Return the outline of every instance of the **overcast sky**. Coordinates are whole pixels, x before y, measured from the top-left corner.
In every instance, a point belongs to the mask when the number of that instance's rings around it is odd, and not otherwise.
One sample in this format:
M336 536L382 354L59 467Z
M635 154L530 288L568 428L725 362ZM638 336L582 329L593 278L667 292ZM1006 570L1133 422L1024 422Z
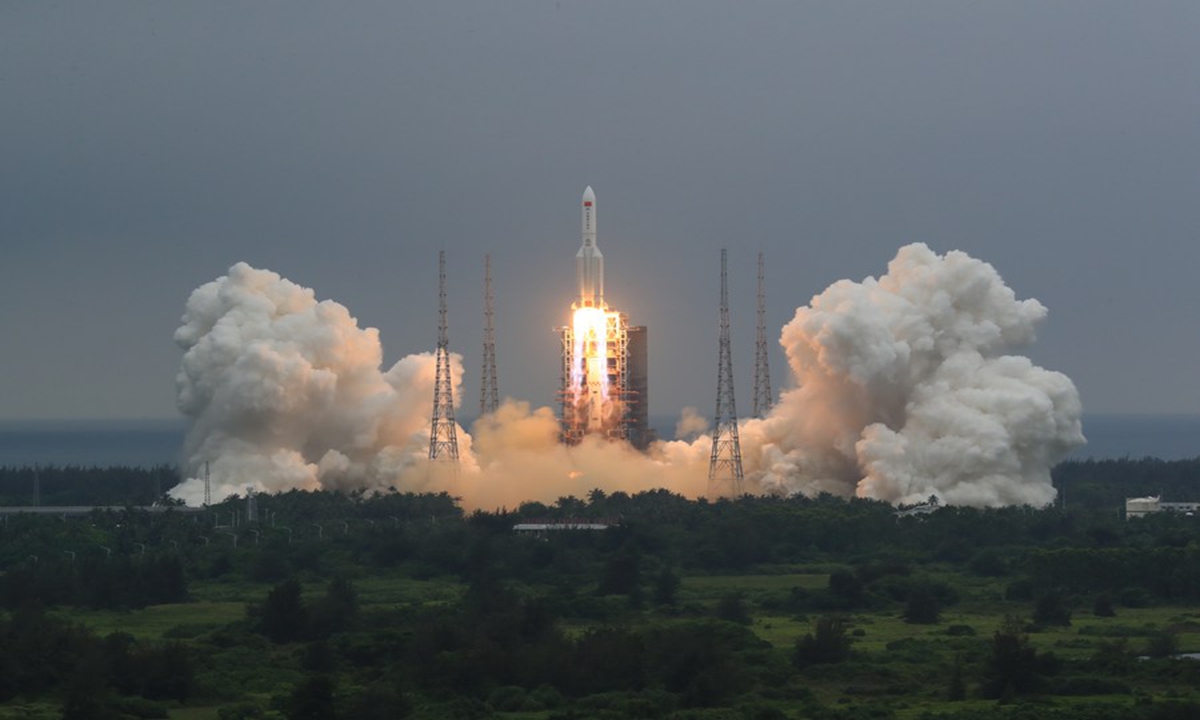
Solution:
M777 341L780 326L830 282L881 274L899 246L921 240L939 252L961 249L994 265L1020 297L1036 297L1051 310L1031 357L1074 378L1087 412L1200 412L1200 2L519 2L2 3L0 18L0 419L172 417L180 351L171 340L190 291L242 260L277 272L347 306L362 325L380 328L387 364L436 344L437 250L448 254L451 349L466 356L466 411L478 407L484 252L493 256L500 394L550 404L558 381L558 338L572 297L581 191L595 187L609 302L649 328L651 414L673 415L689 404L710 415L715 402L719 248L729 247L736 391L743 415L751 401L756 253L766 252L772 372L777 390L789 377Z

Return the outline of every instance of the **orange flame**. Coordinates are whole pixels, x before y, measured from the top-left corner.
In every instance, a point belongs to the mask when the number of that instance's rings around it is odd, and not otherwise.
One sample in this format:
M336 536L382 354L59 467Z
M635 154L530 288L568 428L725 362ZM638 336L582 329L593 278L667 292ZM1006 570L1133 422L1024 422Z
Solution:
M594 307L584 307L575 310L573 316L574 359L571 380L572 390L578 395L586 382L589 388L598 387L602 400L608 400L607 346L607 314L603 309Z

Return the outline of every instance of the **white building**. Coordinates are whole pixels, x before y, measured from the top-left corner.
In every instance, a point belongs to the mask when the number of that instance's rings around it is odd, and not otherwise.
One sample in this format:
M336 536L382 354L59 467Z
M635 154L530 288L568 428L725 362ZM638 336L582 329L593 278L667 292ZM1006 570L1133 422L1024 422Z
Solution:
M1142 517L1148 514L1165 511L1170 512L1180 512L1190 515L1200 512L1200 502L1162 502L1159 496L1151 496L1139 498L1126 498L1126 518Z

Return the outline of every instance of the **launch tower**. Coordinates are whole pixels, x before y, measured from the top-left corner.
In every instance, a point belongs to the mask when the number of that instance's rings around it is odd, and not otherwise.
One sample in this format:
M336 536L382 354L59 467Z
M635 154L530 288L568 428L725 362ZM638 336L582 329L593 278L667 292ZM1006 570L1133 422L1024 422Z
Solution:
M722 248L721 255L719 330L719 360L717 402L713 429L707 497L740 497L743 493L743 475L733 381L727 279L727 252Z
M756 339L756 358L754 382L753 413L755 417L762 418L766 417L772 407L773 401L769 369L768 352L765 319L765 286L763 253L759 251L758 258L757 316Z
M493 317L494 312L490 265L490 253L485 258L485 325L483 347L483 364L480 397L480 415L495 413L498 407L498 396Z
M439 251L439 326L436 356L436 367L433 408L431 424L429 460L446 461L457 464L459 459L454 412L453 388L448 347L445 259L445 250Z
M572 306L572 323L561 328L560 437L565 444L578 444L587 435L597 435L613 440L624 440L644 449L651 439L648 427L647 330L644 326L630 326L627 315L608 306L603 295L603 257L596 244L596 197L590 186L582 196L582 244L576 256L576 276L579 296Z

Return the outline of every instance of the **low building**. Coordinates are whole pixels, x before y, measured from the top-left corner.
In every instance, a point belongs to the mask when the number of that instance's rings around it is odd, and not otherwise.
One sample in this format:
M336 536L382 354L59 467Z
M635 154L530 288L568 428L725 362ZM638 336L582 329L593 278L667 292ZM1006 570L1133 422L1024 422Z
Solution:
M1126 519L1145 516L1152 513L1163 512L1178 512L1190 515L1200 512L1200 502L1162 502L1160 496L1149 496L1140 498L1127 498L1125 502Z
M537 521L514 524L513 531L519 533L541 535L552 532L569 531L602 531L618 525L618 521L603 519L568 519L564 520Z

